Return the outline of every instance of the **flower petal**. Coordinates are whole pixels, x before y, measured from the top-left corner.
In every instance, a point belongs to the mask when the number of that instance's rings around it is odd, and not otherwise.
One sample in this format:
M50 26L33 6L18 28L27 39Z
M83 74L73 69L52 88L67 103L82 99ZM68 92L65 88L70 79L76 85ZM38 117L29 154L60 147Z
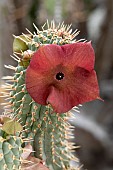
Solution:
M39 74L30 67L27 69L26 76L26 87L30 95L34 100L36 102L40 104L44 105L48 104L46 102L46 100L49 94L49 86L47 82L46 81L47 75L43 77L43 75Z
M67 82L67 86L63 87L65 88L61 90L57 88L53 87L52 88L49 95L47 99L47 103L48 102L53 106L54 110L55 111L59 113L63 113L68 111L73 107L83 103L86 102L97 99L99 96L99 90L96 75L95 71L93 71L90 73L86 73L86 70L80 69L82 68L77 68L76 72L75 73L75 77L71 77L71 82Z
M64 56L66 56L65 65L65 66L73 68L75 65L80 67L85 68L85 69L90 71L91 70L94 68L94 62L95 58L94 51L92 47L91 42L86 43L80 42L79 43L67 44L62 46L62 49L64 53Z
M48 45L40 47L39 50L37 50L34 54L30 63L30 68L31 68L39 73L43 74L44 73L51 69L53 69L58 65L59 65L64 62L63 57L63 52L60 46L53 44L52 45Z

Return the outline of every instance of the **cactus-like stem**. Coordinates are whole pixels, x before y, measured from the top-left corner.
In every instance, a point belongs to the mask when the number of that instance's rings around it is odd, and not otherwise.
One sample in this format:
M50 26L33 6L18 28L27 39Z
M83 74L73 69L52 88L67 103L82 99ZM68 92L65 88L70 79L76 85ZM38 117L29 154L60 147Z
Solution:
M21 137L9 135L4 132L4 131L0 129L0 169L2 170L6 170L6 169L10 170L21 169L21 155L23 151L23 148L22 150L21 146L23 142L21 138Z
M34 102L28 93L25 87L25 76L26 68L18 65L16 69L15 68L15 73L14 77L11 81L15 80L14 81L12 88L13 89L10 94L9 101L10 99L11 109L11 115L12 113L14 118L15 116L18 121L19 119L21 123L24 127L25 125L25 130L22 134L23 137L31 138L35 141L32 144L35 152L35 156L45 161L47 166L48 167L52 170L70 169L70 160L78 160L71 154L71 150L74 149L73 145L66 140L72 137L71 128L70 124L67 121L67 120L71 113L63 113L65 114L54 113L50 105L45 106L37 104L38 103Z
M33 100L27 91L25 82L26 70L29 65L31 59L34 52L41 46L49 44L59 44L57 45L69 44L77 41L73 38L78 34L77 30L71 35L72 30L70 30L70 26L66 26L62 24L57 27L56 28L54 22L52 22L50 27L47 21L47 25L48 27L46 31L42 26L42 31L39 31L37 27L34 25L36 29L37 33L32 34L29 30L27 35L23 34L23 35L15 37L14 44L13 43L15 55L11 57L18 61L18 65L16 68L12 66L6 66L6 68L12 69L16 72L13 77L6 77L3 79L8 79L3 87L11 92L3 95L7 97L8 102L5 107L5 114L7 114L11 117L15 118L21 123L24 128L22 135L23 138L30 138L34 140L31 143L35 152L34 151L34 156L43 160L48 168L51 170L66 170L79 169L70 167L70 161L72 160L76 161L77 160L71 152L74 148L73 144L67 140L74 136L72 134L73 127L69 124L67 120L72 115L69 112L61 114L54 112L52 108L49 104L45 106L37 103ZM0 165L1 167L1 162Z
M68 142L67 142L69 127L68 123L65 121L66 119L67 114L60 115L55 113L51 113L51 110L48 108L45 112L39 119L42 121L40 126L37 131L34 142L34 148L36 152L36 157L40 158L44 160L45 160L46 164L49 168L53 170L59 169L70 169L70 163L69 165L70 160L74 158L73 154L72 156L71 154L71 150L72 148L70 143L70 146Z

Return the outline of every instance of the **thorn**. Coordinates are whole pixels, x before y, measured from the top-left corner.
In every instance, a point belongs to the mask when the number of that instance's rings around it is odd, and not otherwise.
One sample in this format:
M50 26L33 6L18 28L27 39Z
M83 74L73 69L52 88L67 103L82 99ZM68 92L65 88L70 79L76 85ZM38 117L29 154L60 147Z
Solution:
M34 28L36 29L37 33L41 33L40 32L36 25L33 23Z
M79 159L74 156L71 156L70 159L71 160L78 162L79 162Z
M62 22L60 27L62 28L64 24L64 21Z
M74 39L78 34L79 36L80 31L79 31L74 34L72 34L72 39ZM79 42L79 41L80 40L76 41Z
M27 35L23 33L22 34L28 41L33 39L30 38L32 37L30 37Z
M77 29L70 35L73 35L77 33L81 31L77 31L79 30Z
M79 109L79 107L75 106L72 108Z
M10 97L5 99L6 101L11 99L15 99L15 95L11 97L10 95Z
M1 106L7 105L7 103L0 103Z
M27 126L25 125L23 125L23 128Z
M68 32L70 35L72 33L72 29L71 28Z
M6 82L18 82L18 79L14 80L6 80Z
M52 20L51 23L50 29L52 29Z
M16 71L16 67L14 67L10 65L4 65L4 67L12 70Z
M15 51L13 55L17 58L16 59L20 60L20 57L17 56Z
M61 29L60 28L60 22L57 27L57 30Z
M37 35L34 31L34 35L36 36ZM34 42L33 40L34 44L36 43Z
M5 76L1 78L4 80L8 80L6 79L13 80L15 79L11 76Z
M21 118L16 121L20 123L19 121L23 118Z
M21 53L15 52L13 54L15 57L17 57L17 59L21 59L17 55L21 55ZM16 55L16 54L18 54Z
M20 87L25 86L25 84L21 85L20 86Z
M58 164L57 163L55 160L54 162L57 166L61 168L62 167Z
M13 56L11 55L9 56L15 60L15 61L19 62L20 61Z
M22 102L22 100L18 100L20 101L16 101L16 103Z
M74 129L75 131L75 127L71 125L69 127L70 129Z
M84 41L82 42L85 43L88 41L86 40Z
M31 149L23 148L23 151L29 151L27 152L35 153L37 151L32 151Z
M49 22L47 18L47 27L49 30Z
M52 28L54 31L55 27L55 23L53 19L52 24Z
M74 108L72 108L72 110L78 113L80 113L80 111Z
M12 89L13 88L8 88L4 86L5 87L0 87L3 89L5 89L5 91L11 91Z
M104 100L102 98L98 97L97 98L97 99L103 101L104 103Z
M77 43L85 40L86 39L80 39L76 41Z
M44 32L44 28L46 24L46 23L41 27Z
M27 32L31 35L33 36L33 35L26 27Z
M1 94L5 95L3 94L8 95L10 94L7 92L1 92Z
M14 111L15 113L22 107L20 107Z
M17 93L14 95L16 96L23 92L24 91L21 91Z
M8 89L12 89L12 85L10 83L9 85L3 84L5 85L1 85L1 88L5 89L3 88Z
M5 83L5 85L11 87L12 89L12 85L8 83Z
M10 105L6 105L8 106L4 106L4 109L10 108L12 106Z
M33 101L30 103L28 104L30 105L35 102Z
M28 44L28 42L23 39L19 36L13 36L18 39L19 39L25 43Z

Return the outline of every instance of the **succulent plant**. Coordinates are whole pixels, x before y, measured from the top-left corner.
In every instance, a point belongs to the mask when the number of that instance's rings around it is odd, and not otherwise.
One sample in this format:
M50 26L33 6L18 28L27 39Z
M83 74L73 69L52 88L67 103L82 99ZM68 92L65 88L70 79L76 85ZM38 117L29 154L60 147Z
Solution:
M12 167L12 163L16 166L13 159L10 167L9 164L10 154L15 153L14 149L7 150L10 144L12 148L17 146L15 138L23 138L28 138L35 152L32 155L44 161L46 166L51 170L71 170L73 169L78 170L78 167L71 167L70 162L72 160L77 161L77 158L72 153L75 144L68 140L73 137L72 131L74 127L69 124L68 120L72 115L72 113L68 111L74 106L82 103L88 101L98 98L99 94L98 85L94 68L94 53L90 43L83 42L79 42L80 40L75 39L79 32L76 29L73 33L70 25L59 24L56 28L53 20L50 24L48 22L43 26L41 31L34 25L36 31L33 35L28 29L28 34L23 34L19 36L15 36L13 47L14 54L11 57L18 62L17 67L7 65L6 68L14 70L14 76L8 76L3 78L6 82L3 88L9 92L3 94L6 98L7 102L4 108L4 114L18 121L24 127L19 137L15 133L15 137L12 136L8 139L4 139L1 133L1 141L0 146L3 146L9 154L9 159L7 158L9 162L3 160L3 164L0 160L0 167L6 163L8 168ZM18 159L20 159L19 150L18 148L17 155ZM64 80L66 73L68 76L68 80ZM69 66L69 67L65 65L72 61ZM63 78L64 83L62 86L61 83ZM72 72L74 66L76 71ZM23 145L26 145L25 140ZM54 78L53 72L56 77ZM54 73L57 68L58 70ZM19 170L19 163L18 168Z
M21 155L23 152L23 148L21 147L23 143L24 143L22 138L19 135L19 131L23 130L22 129L22 126L17 122L13 120L8 117L2 117L2 122L0 117L0 123L2 123L0 129L0 169L2 170L6 170L6 169L10 170L21 169L21 164L22 162Z

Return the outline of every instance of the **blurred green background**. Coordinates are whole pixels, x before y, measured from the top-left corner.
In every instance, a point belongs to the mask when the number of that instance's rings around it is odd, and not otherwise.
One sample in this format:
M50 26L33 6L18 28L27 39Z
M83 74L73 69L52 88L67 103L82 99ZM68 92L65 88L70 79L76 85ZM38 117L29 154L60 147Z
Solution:
M81 146L76 152L76 153L80 160L80 164L83 164L83 170L113 170L113 0L47 0L0 0L0 78L5 75L11 75L12 72L4 68L4 64L16 65L16 62L10 58L10 54L12 54L12 48L13 38L12 34L18 35L22 33L26 33L25 28L28 28L32 33L34 30L32 23L35 23L41 30L41 26L45 23L47 19L50 21L54 19L57 25L58 23L63 21L67 24L72 24L72 28L80 30L80 34L77 39L84 38L88 40L92 40L92 44L95 50L96 59L95 66L99 82L101 98L105 101L95 101L84 104L80 109L81 113L75 113L76 119L71 120L72 124L76 126L75 133L75 137L74 141L76 144ZM0 84L4 83L0 80ZM2 108L0 109L1 113L2 113ZM2 102L1 98L0 102Z

